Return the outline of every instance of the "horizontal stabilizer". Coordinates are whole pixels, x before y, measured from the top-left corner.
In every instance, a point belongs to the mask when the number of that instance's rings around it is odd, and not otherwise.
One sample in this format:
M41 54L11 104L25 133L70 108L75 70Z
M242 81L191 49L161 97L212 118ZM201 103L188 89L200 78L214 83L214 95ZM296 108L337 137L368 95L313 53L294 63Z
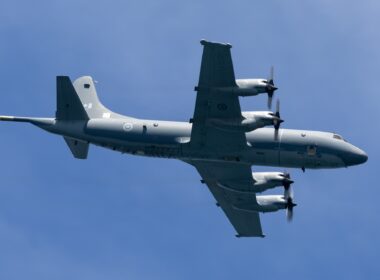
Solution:
M89 147L89 143L87 142L86 142L72 138L66 137L64 137L64 139L69 147L74 157L78 159L86 159L88 154Z

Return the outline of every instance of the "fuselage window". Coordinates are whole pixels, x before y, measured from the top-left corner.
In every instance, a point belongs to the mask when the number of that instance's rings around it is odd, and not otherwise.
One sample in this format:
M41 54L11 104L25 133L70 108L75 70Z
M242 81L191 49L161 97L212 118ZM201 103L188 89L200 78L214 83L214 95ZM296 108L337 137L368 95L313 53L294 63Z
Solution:
M90 84L86 84L88 83L84 84L84 88L89 89L90 88Z
M307 146L307 153L309 156L313 156L316 155L317 149L318 148L314 145L309 145L311 146Z

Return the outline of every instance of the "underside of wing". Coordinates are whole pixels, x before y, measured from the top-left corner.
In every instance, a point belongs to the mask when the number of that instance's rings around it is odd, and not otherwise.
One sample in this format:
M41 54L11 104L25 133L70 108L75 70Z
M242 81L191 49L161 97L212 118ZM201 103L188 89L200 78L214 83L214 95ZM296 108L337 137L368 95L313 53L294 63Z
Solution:
M201 42L204 47L203 51L199 82L196 88L197 94L194 116L191 121L193 125L191 136L191 146L196 149L220 151L220 150L233 152L245 147L246 143L245 132L227 132L219 129L212 125L213 121L242 121L241 109L238 97L232 90L236 85L234 71L230 52L231 46L227 44L208 42L202 40Z
M204 47L202 59L199 83L198 87L231 87L236 86L235 77L231 55L230 48L231 50L231 45L222 43L209 42L205 40L202 40L201 43Z
M207 185L213 195L235 229L238 237L264 237L261 226L259 214L258 212L252 211L242 210L234 206L234 201L238 201L242 200L253 203L257 203L255 199L246 197L248 195L238 195L221 188L217 185L212 183L207 183Z
M197 161L191 163L197 169L205 183L217 201L217 205L221 207L224 212L235 229L238 237L264 237L261 226L259 213L255 211L245 210L239 208L239 205L256 205L257 203L255 194L247 191L249 188L249 184L253 182L250 165L238 163L221 163Z

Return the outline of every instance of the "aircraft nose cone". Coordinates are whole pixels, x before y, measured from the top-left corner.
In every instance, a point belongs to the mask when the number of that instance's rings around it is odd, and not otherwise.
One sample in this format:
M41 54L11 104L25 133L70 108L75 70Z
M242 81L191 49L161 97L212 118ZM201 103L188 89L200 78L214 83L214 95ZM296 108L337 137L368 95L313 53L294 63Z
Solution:
M361 152L357 154L357 160L358 164L360 164L365 163L368 159L368 155L362 150L359 151Z
M354 146L352 146L350 150L346 155L344 160L347 166L363 164L364 163L368 160L368 157L366 153L362 150Z

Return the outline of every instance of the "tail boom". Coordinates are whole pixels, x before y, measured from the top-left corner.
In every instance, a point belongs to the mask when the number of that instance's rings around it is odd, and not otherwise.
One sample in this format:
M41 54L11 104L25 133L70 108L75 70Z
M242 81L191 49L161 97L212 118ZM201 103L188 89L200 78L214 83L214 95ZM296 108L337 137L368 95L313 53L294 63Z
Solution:
M30 123L34 124L38 126L47 125L52 125L55 123L55 119L53 118L43 118L29 117L11 116L0 116L0 121L19 122L23 122Z

